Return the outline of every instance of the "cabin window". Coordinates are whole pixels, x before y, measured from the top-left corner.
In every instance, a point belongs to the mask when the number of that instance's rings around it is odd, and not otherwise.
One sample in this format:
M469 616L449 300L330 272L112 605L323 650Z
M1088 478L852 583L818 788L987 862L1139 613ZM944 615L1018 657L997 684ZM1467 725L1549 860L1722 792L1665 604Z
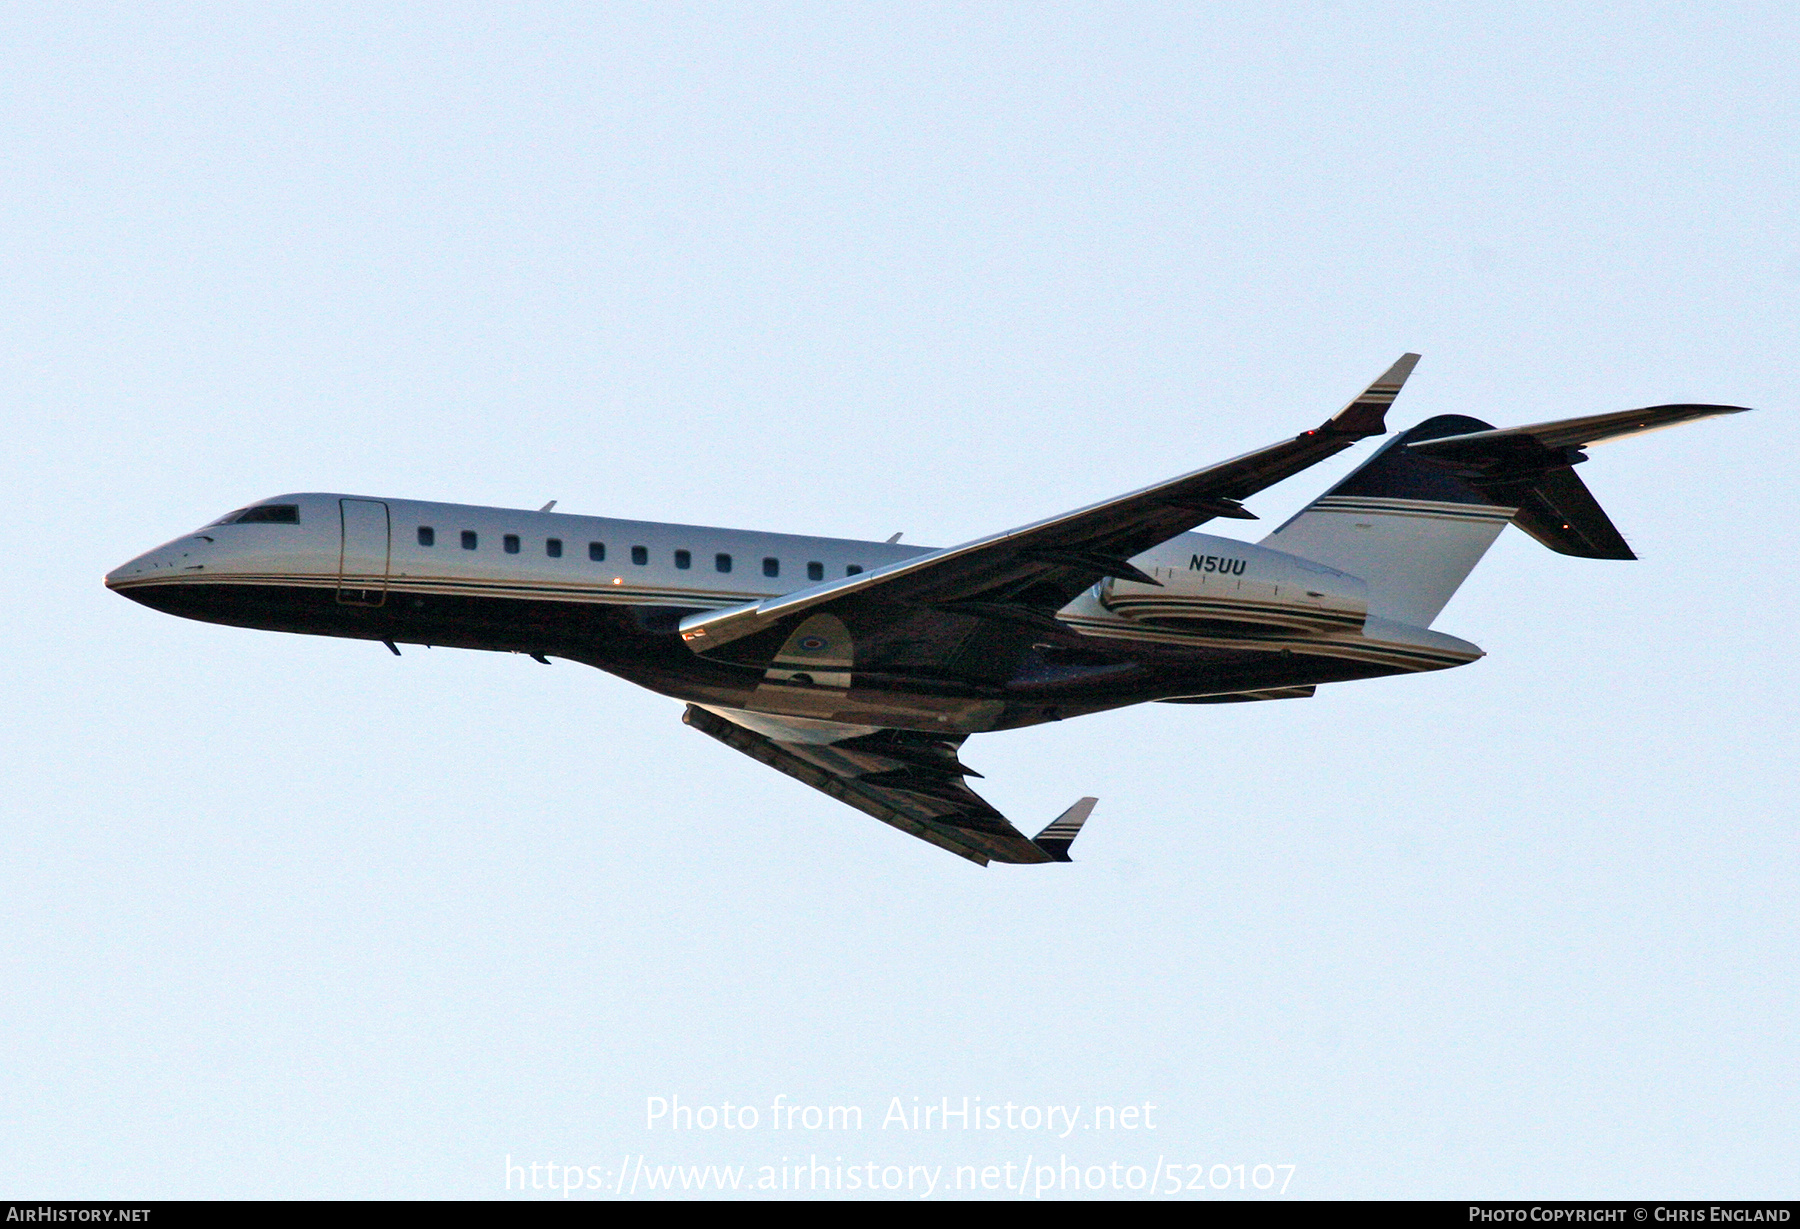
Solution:
M816 561L812 561L807 564L807 575L810 580L817 581L824 579L824 566L822 562Z
M466 530L461 532L461 543L462 549L472 551L477 549L478 545L478 534L474 531L468 531Z
M592 541L588 545L588 558L593 561L604 561L606 557L606 550L604 542Z
M419 526L417 530L417 540L420 546L430 547L435 545L435 529L430 526Z
M561 539L555 538L547 538L545 544L546 556L553 558L560 558L563 554L563 543Z
M639 545L632 547L631 554L632 563L636 565L646 565L648 562L648 552L647 547Z
M854 564L846 566L846 576L861 574L864 570L863 565Z
M683 549L674 551L674 564L676 568L685 570L691 568L692 558L690 551Z
M516 534L505 534L503 538L503 550L509 554L518 554L521 548L520 537Z
M778 558L768 557L763 559L762 564L762 569L764 577L778 577L781 569Z
M732 556L727 553L719 553L715 555L715 566L717 572L724 573L729 573L732 569Z
M251 523L299 524L299 510L297 505L262 505L248 508L235 517L234 523L242 524Z

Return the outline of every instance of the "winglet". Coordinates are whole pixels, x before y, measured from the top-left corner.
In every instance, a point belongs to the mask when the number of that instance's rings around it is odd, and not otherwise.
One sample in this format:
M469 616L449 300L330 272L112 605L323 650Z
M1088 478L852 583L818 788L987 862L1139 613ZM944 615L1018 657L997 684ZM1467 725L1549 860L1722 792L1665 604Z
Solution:
M1070 862L1069 849L1098 801L1095 797L1083 797L1054 820L1034 838L1034 843L1055 861Z
M1359 396L1325 424L1322 429L1338 434L1349 434L1359 438L1386 434L1385 412L1395 399L1421 357L1417 352L1405 354Z

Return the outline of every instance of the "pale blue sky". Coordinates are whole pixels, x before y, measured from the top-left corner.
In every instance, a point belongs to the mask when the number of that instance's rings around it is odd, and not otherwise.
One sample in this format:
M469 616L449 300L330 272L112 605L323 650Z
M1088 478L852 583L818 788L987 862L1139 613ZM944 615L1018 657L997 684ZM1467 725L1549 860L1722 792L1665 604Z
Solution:
M770 1164L796 1154L955 1167L1065 1152L1079 1164L1292 1164L1298 1196L1795 1196L1799 1099L1792 544L1800 250L1800 24L1789 5L90 6L56 3L0 13L0 359L9 428L0 471L19 571L3 609L6 801L0 805L0 1194L11 1197L504 1196L504 1161ZM1565 559L1510 531L1436 624L1490 652L1459 671L1325 688L1314 700L1215 708L1153 706L969 742L983 793L1030 831L1084 792L1102 799L1070 867L978 869L879 825L682 727L677 704L576 665L229 630L160 616L102 590L107 569L236 505L287 490L335 490L848 536L949 544L1127 490L1317 424L1406 349L1425 354L1391 421L1459 411L1506 424L1693 399L1762 409L1599 449L1582 473L1643 558L1631 565ZM1159 1104L1154 1136L905 1135L873 1125L893 1096L1039 1104ZM644 1131L647 1096L862 1105L869 1130L785 1137ZM1362 457L1361 449L1251 501L1274 524Z

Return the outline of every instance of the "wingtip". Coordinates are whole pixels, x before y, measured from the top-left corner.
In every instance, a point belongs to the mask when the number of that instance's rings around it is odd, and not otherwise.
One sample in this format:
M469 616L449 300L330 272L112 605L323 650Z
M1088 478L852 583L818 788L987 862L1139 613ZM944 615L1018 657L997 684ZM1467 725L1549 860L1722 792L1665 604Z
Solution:
M1413 369L1424 355L1406 351L1385 371L1367 389L1373 392L1378 389L1384 392L1398 392L1406 383L1406 379L1413 374ZM1364 392L1363 396L1368 396L1368 392Z
M1325 425L1332 432L1360 437L1386 434L1385 413L1397 396L1422 356L1418 353L1406 352L1380 376L1360 395Z
M1032 841L1054 861L1063 862L1072 861L1068 851L1098 802L1097 797L1087 796L1077 801L1042 830Z

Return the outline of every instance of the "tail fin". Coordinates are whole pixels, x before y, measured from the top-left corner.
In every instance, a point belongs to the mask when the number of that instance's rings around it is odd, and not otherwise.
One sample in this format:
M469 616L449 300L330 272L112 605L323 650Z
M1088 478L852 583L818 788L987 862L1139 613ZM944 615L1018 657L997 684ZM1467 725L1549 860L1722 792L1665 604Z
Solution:
M1632 559L1635 555L1571 467L1587 459L1581 447L1697 418L1740 411L1740 407L1673 405L1500 430L1476 419L1453 414L1431 418L1384 445L1368 462L1266 538L1262 544L1360 576L1367 582L1370 615L1427 628L1509 521L1559 553L1591 558Z

